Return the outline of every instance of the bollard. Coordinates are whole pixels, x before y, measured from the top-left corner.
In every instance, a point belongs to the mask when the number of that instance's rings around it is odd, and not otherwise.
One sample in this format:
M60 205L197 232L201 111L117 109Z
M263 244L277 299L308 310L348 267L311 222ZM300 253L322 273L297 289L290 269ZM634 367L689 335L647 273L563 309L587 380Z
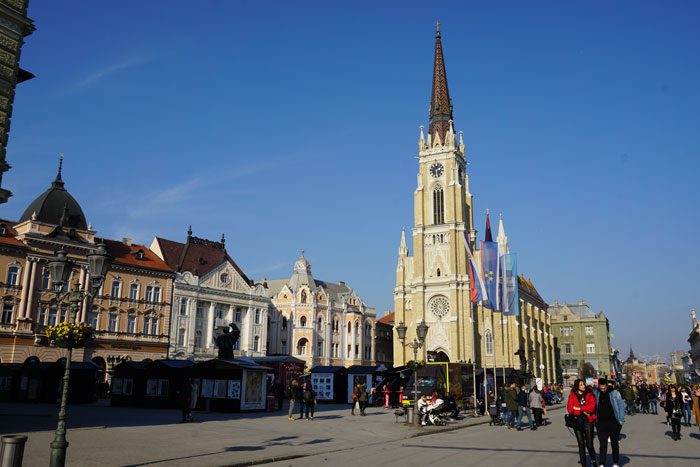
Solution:
M19 435L5 435L1 437L0 456L0 467L22 467L24 446L28 438L27 436Z
M409 406L408 408L407 406L407 422L408 424L412 424L416 423L416 419L414 417L414 408L413 406Z

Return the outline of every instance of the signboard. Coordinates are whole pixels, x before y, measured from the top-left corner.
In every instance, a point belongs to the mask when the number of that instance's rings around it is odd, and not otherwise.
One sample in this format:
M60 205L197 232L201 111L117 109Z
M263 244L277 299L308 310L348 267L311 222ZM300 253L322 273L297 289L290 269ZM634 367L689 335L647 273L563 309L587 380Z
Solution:
M333 374L329 373L316 373L311 375L311 385L314 391L316 391L317 396L317 400L333 401L334 397L334 385Z
M265 394L266 396L266 383L267 381L265 371L257 370L251 370L247 369L243 370L241 390L241 410L246 410L265 409L266 403Z

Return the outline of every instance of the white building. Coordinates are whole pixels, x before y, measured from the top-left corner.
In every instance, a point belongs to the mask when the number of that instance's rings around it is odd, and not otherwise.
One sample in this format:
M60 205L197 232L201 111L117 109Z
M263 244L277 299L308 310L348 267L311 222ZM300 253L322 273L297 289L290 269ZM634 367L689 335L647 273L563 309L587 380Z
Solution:
M218 357L216 338L229 323L235 323L242 333L234 349L234 356L264 356L267 352L269 299L265 297L262 286L255 286L227 253L223 235L219 242L194 237L190 227L185 243L155 237L150 248L176 271L172 304L169 353L170 358L178 358L199 360Z

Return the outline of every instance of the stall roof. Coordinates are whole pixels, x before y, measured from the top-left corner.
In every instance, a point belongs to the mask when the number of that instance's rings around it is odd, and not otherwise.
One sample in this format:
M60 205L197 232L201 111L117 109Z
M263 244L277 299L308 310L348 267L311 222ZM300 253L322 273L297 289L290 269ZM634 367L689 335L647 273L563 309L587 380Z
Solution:
M116 366L115 369L121 366L129 367L138 370L143 370L147 368L154 363L151 361L133 361L127 360L129 361L124 361Z
M158 364L177 369L187 368L195 364L195 363L189 360L162 359L163 360L157 360L152 364Z
M345 367L335 366L317 366L311 369L312 374L313 373L333 373L338 372L342 370L346 370L346 368Z
M379 366L368 366L358 365L354 365L349 367L347 373L350 374L370 374L374 373L378 371Z
M305 364L305 361L297 358L290 355L276 355L272 356L256 357L252 358L252 360L258 363L280 363L278 362L287 363L292 363Z
M194 365L195 368L211 368L226 369L230 368L253 369L258 370L273 371L273 369L269 367L235 359L211 359L205 361L199 362Z

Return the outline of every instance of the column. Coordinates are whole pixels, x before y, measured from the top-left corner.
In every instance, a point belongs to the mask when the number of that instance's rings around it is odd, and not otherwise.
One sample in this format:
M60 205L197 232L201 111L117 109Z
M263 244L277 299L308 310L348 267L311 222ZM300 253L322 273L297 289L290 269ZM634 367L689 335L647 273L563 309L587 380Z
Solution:
M16 322L18 318L19 319L24 318L27 314L26 308L27 296L29 287L30 277L34 262L28 258L26 258L23 273L19 306L17 308L17 312L13 314L12 323Z
M214 326L215 306L215 302L211 301L205 318L206 325L205 346L208 349L213 348L213 330Z
M375 322L371 329L371 355L372 365L376 364L376 344L375 346L376 340L376 324Z
M183 297L182 299L187 300L188 325L187 334L187 341L188 353L192 348L192 353L194 353L195 344L196 324L196 316L197 304L196 300Z
M325 362L326 366L331 365L332 349L332 319L329 314L326 326L326 340L325 345L326 349Z
M89 298L86 296L83 300L77 316L75 318L75 322L81 323L85 322L86 318L87 310L89 302ZM83 290L88 292L90 291L88 274L86 266L81 266L80 271L79 282Z
M354 322L351 321L350 324L351 341L351 345L350 358L354 360L355 358L355 347L357 338L355 330Z

